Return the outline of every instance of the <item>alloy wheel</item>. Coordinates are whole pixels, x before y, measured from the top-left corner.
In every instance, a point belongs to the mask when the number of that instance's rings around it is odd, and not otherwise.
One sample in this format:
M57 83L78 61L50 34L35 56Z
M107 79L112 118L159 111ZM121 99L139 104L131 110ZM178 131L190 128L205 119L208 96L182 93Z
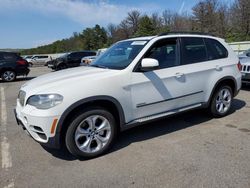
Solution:
M80 150L87 153L93 153L97 152L103 148L108 142L111 136L111 126L109 121L104 117L100 115L93 115L84 119L77 127L75 133L75 138L74 138L76 145L78 148Z
M231 92L226 88L224 88L220 90L217 95L216 100L216 110L220 113L222 114L227 112L230 108L232 100Z

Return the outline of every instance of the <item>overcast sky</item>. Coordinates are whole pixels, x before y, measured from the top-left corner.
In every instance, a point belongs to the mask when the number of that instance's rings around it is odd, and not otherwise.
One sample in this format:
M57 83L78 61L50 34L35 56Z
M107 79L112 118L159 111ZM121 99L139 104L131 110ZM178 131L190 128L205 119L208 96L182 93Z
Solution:
M30 48L45 44L48 44L59 39L67 38L71 36L73 32L80 32L87 27L92 27L96 24L99 24L104 27L111 23L118 24L123 19L124 19L127 13L132 10L138 10L144 13L150 14L154 12L161 13L164 9L169 9L180 13L186 11L190 11L193 5L199 1L197 0L117 0L0 0L0 48Z

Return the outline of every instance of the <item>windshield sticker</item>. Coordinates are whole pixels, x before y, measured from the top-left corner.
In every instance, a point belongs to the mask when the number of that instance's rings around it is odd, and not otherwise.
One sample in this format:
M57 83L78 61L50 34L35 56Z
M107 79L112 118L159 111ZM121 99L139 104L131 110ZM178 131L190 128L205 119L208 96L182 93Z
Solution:
M130 44L132 45L145 45L147 41L135 41Z

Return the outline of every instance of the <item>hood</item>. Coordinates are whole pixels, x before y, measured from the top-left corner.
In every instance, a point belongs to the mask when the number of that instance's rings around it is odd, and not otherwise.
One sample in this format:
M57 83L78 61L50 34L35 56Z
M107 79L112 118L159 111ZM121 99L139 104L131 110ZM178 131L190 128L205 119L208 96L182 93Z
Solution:
M250 65L250 57L245 57L247 58L241 58L240 61L241 64L246 64Z
M73 84L81 82L82 83L86 82L90 82L93 79L105 76L113 75L111 74L117 72L117 70L104 69L100 68L92 67L87 67L83 66L85 67L80 67L72 68L55 72L43 75L29 81L22 86L21 89L26 91L30 91L33 93L38 93L41 91L47 90L51 88L58 88L61 84L64 88L66 86L67 88L67 84Z

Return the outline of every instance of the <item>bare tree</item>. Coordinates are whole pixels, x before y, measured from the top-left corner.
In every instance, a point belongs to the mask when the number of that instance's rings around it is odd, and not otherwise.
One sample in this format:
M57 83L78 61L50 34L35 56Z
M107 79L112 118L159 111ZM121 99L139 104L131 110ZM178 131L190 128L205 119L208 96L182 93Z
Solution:
M129 11L127 18L126 17L125 21L128 26L129 27L130 27L132 35L133 35L137 32L139 24L140 15L141 15L139 11L135 10L134 10L130 12Z
M163 10L162 16L164 25L170 27L170 26L173 22L174 13L173 12L169 10L165 10L164 12Z

